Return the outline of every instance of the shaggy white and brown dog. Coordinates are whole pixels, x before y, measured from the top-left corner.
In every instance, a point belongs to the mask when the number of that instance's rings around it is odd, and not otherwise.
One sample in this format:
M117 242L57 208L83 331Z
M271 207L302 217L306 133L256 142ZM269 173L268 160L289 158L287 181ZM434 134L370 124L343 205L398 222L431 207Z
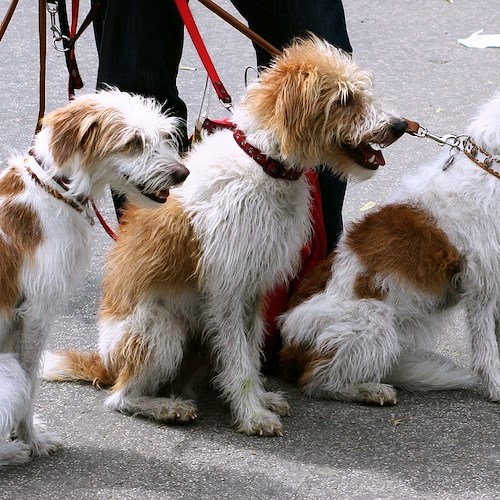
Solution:
M167 422L192 421L198 416L194 401L182 398L196 373L210 360L216 372L214 381L229 404L239 432L260 435L282 435L280 416L288 414L289 408L281 394L266 392L260 378L260 351L263 340L263 308L266 294L295 275L299 265L300 251L310 236L311 224L309 213L310 187L303 171L324 162L341 174L368 177L384 158L369 143L389 144L403 133L407 123L381 112L374 104L370 77L347 56L317 37L295 42L249 88L234 115L235 130L220 130L206 137L187 157L186 163L192 175L162 208L149 212L133 209L125 215L124 223L107 266L100 322L100 353L63 352L50 357L44 377L54 380L85 380L112 387L106 405L115 410ZM155 397L161 385L173 385L172 397Z
M178 119L161 115L160 107L152 100L110 90L81 97L44 117L42 130L37 134L31 155L11 159L0 179L0 439L9 436L14 439L0 443L0 464L25 462L32 455L42 455L56 450L62 443L54 433L36 430L33 421L33 407L39 361L56 309L66 300L71 289L82 277L88 262L92 215L88 207L89 201L102 197L107 183L139 204L156 206L166 200L169 188L184 180L189 173L177 154Z
M350 225L341 239L335 254L309 276L293 300L292 308L284 317L282 328L284 343L280 361L286 375L296 379L306 394L317 397L381 404L396 402L396 391L391 384L416 390L453 389L464 387L474 381L471 372L455 368L448 358L424 355L422 347L432 345L441 331L440 325L455 304L461 304L465 309L472 348L472 369L480 376L486 397L500 402L500 210L497 206L500 195L500 93L485 105L453 149L448 148L433 162L420 168L417 173L403 180L403 185L390 202Z

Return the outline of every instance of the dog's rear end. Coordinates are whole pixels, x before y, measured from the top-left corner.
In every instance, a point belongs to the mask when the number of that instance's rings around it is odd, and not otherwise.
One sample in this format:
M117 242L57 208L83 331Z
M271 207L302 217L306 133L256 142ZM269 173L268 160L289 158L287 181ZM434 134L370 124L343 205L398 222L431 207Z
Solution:
M396 391L388 383L413 390L441 390L467 387L476 382L470 371L458 368L440 355L417 356L406 345L417 346L417 351L427 344L433 346L441 328L441 322L452 307L460 303L465 307L472 346L472 367L482 380L486 395L495 402L500 400L499 318L500 296L498 277L500 270L500 212L497 201L500 194L500 94L483 107L469 129L470 135L461 151L443 152L436 160L404 180L403 185L392 201L347 227L338 247L330 269L321 271L322 277L312 275L306 282L292 309L284 315L282 329L284 345L281 355L283 370L293 375L306 393L312 396L380 404L396 402ZM321 289L314 285L307 291L308 283L323 283Z

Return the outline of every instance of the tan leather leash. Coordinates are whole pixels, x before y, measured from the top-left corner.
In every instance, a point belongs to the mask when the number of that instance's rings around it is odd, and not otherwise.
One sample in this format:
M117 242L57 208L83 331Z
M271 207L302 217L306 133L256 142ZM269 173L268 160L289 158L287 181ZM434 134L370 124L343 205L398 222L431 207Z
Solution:
M277 55L281 54L281 51L252 30L218 5L211 0L197 0L202 4L224 20L233 27L242 33L255 43L272 55Z
M0 25L0 41L1 41L10 22L17 6L18 2L18 0L12 0L11 4L10 4L6 13Z
M430 133L426 128L411 120L405 119L408 124L406 132L413 136L432 139L440 145L450 147L450 156L444 165L444 169L448 168L454 161L455 154L461 152L476 165L500 180L500 172L493 168L494 164L500 164L500 156L491 155L475 144L471 137L466 135L460 135L448 134L440 136Z

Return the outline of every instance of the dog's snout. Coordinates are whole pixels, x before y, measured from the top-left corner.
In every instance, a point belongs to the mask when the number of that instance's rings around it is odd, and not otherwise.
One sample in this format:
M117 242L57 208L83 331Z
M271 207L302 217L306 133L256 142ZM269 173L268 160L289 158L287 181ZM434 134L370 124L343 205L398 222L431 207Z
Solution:
M190 172L189 171L185 166L181 165L180 166L176 168L172 175L173 178L176 183L180 183L184 181L188 176Z
M392 122L391 121L391 126L393 133L393 135L397 138L401 137L405 132L406 131L408 126L408 122L406 120L402 119L397 119Z

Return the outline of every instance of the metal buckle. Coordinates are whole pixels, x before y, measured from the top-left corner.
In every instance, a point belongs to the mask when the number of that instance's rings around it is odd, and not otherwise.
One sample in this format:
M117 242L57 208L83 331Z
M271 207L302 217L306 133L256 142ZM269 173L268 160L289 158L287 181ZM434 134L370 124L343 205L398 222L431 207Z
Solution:
M58 5L56 1L52 0L46 0L46 9L50 16L50 29L52 32L53 37L52 42L53 46L57 51L62 52L70 51L70 47L64 47L65 42L69 42L70 38L63 34L59 27L57 25L56 19L56 15L58 11ZM62 47L57 45L62 42Z
M448 146L453 149L459 149L462 141L461 137L453 134L446 134L442 136L435 135L428 131L425 127L419 126L418 131L414 135L418 137L428 138L436 142L442 146Z

